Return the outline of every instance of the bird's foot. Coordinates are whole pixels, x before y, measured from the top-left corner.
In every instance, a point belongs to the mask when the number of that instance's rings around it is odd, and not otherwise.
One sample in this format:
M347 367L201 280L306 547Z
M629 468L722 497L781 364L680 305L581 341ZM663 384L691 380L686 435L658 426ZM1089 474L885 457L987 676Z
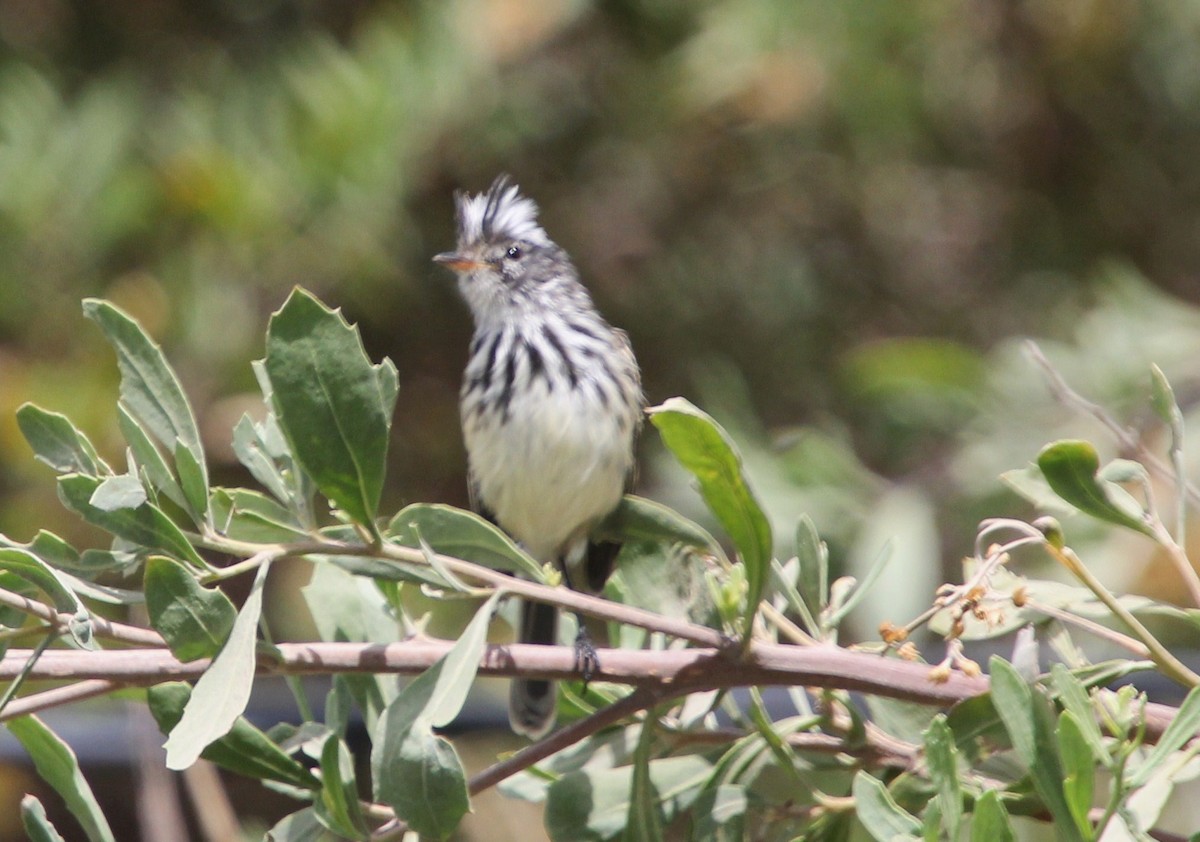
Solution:
M581 623L574 642L575 656L575 667L580 672L583 684L582 692L586 693L588 685L600 667L598 653L587 630Z

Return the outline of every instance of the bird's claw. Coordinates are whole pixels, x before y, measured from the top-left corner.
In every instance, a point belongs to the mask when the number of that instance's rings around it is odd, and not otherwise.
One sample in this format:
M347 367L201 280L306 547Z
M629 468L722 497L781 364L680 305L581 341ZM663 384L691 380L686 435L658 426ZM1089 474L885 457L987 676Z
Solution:
M597 651L586 629L581 625L575 639L574 645L575 653L575 668L580 672L583 684L581 692L586 693L588 685L600 667L599 658Z

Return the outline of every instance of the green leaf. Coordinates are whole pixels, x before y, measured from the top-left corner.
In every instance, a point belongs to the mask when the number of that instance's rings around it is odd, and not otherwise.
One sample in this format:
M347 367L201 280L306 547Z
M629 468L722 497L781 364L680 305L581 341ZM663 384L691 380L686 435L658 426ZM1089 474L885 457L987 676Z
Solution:
M351 840L367 840L369 836L357 794L353 758L342 740L334 733L327 737L321 750L320 763L323 785L319 799L314 802L315 816L329 829Z
M934 717L925 734L924 743L926 760L930 777L935 787L937 802L940 809L942 826L951 840L956 840L962 816L962 796L954 737L943 714L939 714Z
M795 550L800 567L800 572L796 582L796 588L813 618L818 620L828 603L829 592L828 565L828 550L825 544L820 538L814 523L808 515L802 515L796 529ZM809 629L814 635L819 633L819 629Z
M286 753L262 731L243 717L238 717L228 733L206 747L200 756L230 771L253 778L278 782L312 791L320 790L322 784L307 768ZM176 726L192 693L192 687L184 682L166 682L147 689L148 707L162 733L167 734Z
M495 569L520 571L540 582L543 576L541 566L515 544L509 536L497 527L474 513L443 504L427 504L419 503L406 506L389 522L385 535L391 542L420 550L422 538L438 553L473 562Z
M971 824L970 842L1016 842L1016 836L1006 809L997 791L989 788L975 802Z
M97 323L115 349L121 376L120 397L131 413L173 454L180 444L188 450L205 486L207 482L204 453L194 414L175 373L166 360L159 346L148 336L137 322L109 302L96 299L86 299L83 303L84 315Z
M921 838L922 825L917 819L898 805L888 790L881 782L864 771L859 771L853 780L852 795L855 801L857 818L875 839L887 842L906 840L917 840Z
M104 477L89 499L88 504L98 510L109 513L123 509L135 509L148 501L145 488L137 477L126 474Z
M123 404L118 403L118 423L135 463L145 474L154 488L160 493L170 499L183 509L187 509L187 501L170 468L144 428Z
M487 631L501 593L497 591L481 605L468 625L449 652L441 659L442 667L437 676L424 716L433 727L445 727L453 721L461 710L474 681L486 647Z
M1064 500L1083 512L1103 521L1132 529L1152 537L1154 533L1144 519L1140 506L1120 487L1097 477L1100 467L1098 452L1089 442L1075 440L1064 440L1047 445L1039 454L1037 464L1052 489Z
M35 796L26 794L22 799L20 804L22 823L30 842L65 842L61 836L49 821L42 803Z
M43 409L31 403L25 403L18 408L16 415L19 428L34 452L35 458L60 473L81 473L93 476L109 472L109 468L99 457L90 441L65 415Z
M273 391L273 399L280 425L297 460L324 495L359 524L373 529L384 477L389 430L397 388L395 370L389 361L372 366L363 348L360 337L337 311L332 311L307 292L295 288L282 309L273 315L269 324L265 365Z
M183 560L202 568L207 566L180 530L162 510L147 501L134 508L106 511L91 504L91 500L101 481L96 478L77 474L68 474L58 478L58 492L63 504L89 522L127 541Z
M651 750L654 744L654 717L648 717L643 722L632 765L630 803L627 826L621 838L627 842L656 842L663 839L662 819L659 810L659 797L650 775Z
M233 446L236 457L263 486L281 502L286 502L290 496L287 484L267 442L266 426L255 423L249 415L243 415L234 428Z
M1086 838L1092 838L1092 827L1087 815L1093 803L1095 777L1095 759L1078 721L1070 711L1065 711L1060 715L1057 732L1058 748L1065 774L1062 784L1064 796L1071 814L1080 833Z
M1036 691L1025 682L1011 665L994 655L990 660L991 694L995 708L1011 740L1017 756L1029 771L1037 792L1057 822L1060 838L1072 842L1082 840L1063 792L1064 777L1054 736L1051 731L1053 715L1050 702L1040 690Z
M715 842L739 842L747 837L746 815L749 807L749 801L745 787L739 785L721 784L715 787L706 787L692 808L693 824L691 840L711 840Z
M311 581L301 589L321 639L329 641L388 643L399 639L399 626L384 597L372 581L349 573L332 564L319 564L314 567ZM360 710L369 733L375 733L376 722L398 691L396 675L376 674L347 675L334 676L334 685L344 687Z
M1050 670L1051 682L1058 700L1064 709L1072 713L1081 734L1087 742L1095 761L1109 766L1108 751L1096 719L1087 690L1077 676L1060 661L1052 665Z
M1200 731L1200 687L1191 690L1157 743L1143 762L1132 775L1130 782L1131 788L1143 786L1164 762L1175 752L1179 750Z
M212 519L218 532L236 540L258 543L280 543L308 539L312 536L300 526L291 512L273 499L256 491L239 488L213 488L210 500Z
M404 688L388 706L375 729L372 754L372 767L376 798L392 806L398 816L420 833L446 839L469 807L464 769L452 745L432 732L432 728L448 725L458 714L470 689L486 644L486 631L499 595L498 591L478 609L474 618L449 652Z
M452 744L433 733L427 714L429 702L438 686L440 674L446 662L444 657L405 686L380 718L374 733L371 761L376 800L386 803L417 833L442 839L447 838L470 807L464 769Z
M256 669L256 634L262 606L263 589L270 564L264 564L259 568L249 595L238 614L225 644L197 683L180 720L171 731L165 745L168 769L180 770L192 765L208 745L228 733L244 710L249 697Z
M208 499L209 493L207 472L204 465L198 461L192 450L181 442L176 445L174 454L176 467L188 510L198 522L206 522L208 514Z
M45 530L40 530L29 543L19 543L0 533L0 547L25 550L59 571L68 572L81 577L90 578L109 571L124 572L138 561L130 554L88 549L81 555L68 543L58 536Z
M651 419L667 446L683 466L694 475L707 505L734 542L745 565L748 585L748 611L753 615L763 594L773 549L770 525L744 474L741 458L725 431L709 416L682 398L672 398L649 411Z
M625 495L615 510L598 525L593 533L596 537L621 543L646 542L665 544L680 544L722 558L724 553L716 539L704 528L666 506L648 499L632 495Z
M19 740L33 762L39 776L61 796L71 813L80 824L90 842L115 842L114 836L87 782L81 773L76 756L69 746L35 716L29 715L9 720L4 726Z
M594 840L615 838L625 830L631 809L632 769L629 765L616 768L586 768L563 775L550 786L547 792L544 825L551 839L581 839ZM697 755L685 755L652 760L649 764L649 784L658 795L663 821L669 823L695 803L713 772L712 763Z
M173 653L180 661L187 662L216 655L228 637L237 616L236 608L222 591L203 587L185 567L172 559L153 555L147 562L144 577L144 593L151 624L163 637Z
M1155 364L1151 364L1151 405L1156 414L1164 423L1173 428L1182 421L1182 415L1177 403L1173 389L1162 370Z
M69 614L73 617L68 629L76 643L85 648L95 648L89 612L74 591L66 585L60 575L39 558L24 550L12 548L0 548L0 570L13 574L38 588L50 598L58 612Z
M274 825L266 834L266 842L343 842L342 838L326 829L319 821L313 808L306 808L287 816Z

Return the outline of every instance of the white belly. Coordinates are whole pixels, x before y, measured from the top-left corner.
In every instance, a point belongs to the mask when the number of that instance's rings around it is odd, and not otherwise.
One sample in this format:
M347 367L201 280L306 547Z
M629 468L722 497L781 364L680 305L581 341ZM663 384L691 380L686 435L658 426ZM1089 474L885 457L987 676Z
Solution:
M583 391L559 388L549 392L539 387L513 396L508 420L503 424L492 414L486 424L479 416L464 426L465 442L481 501L494 513L500 525L522 544L538 561L549 562L568 550L619 503L632 462L633 423L619 424L618 419Z

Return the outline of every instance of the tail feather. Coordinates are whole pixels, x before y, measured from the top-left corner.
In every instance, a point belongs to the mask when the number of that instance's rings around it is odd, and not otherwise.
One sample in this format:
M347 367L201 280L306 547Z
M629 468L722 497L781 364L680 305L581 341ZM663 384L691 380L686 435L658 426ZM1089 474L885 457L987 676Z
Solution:
M557 705L556 684L552 681L541 679L516 679L511 682L509 706L510 723L514 731L536 740L548 733L554 725ZM557 641L558 610L553 606L527 601L521 603L519 642L553 646Z

